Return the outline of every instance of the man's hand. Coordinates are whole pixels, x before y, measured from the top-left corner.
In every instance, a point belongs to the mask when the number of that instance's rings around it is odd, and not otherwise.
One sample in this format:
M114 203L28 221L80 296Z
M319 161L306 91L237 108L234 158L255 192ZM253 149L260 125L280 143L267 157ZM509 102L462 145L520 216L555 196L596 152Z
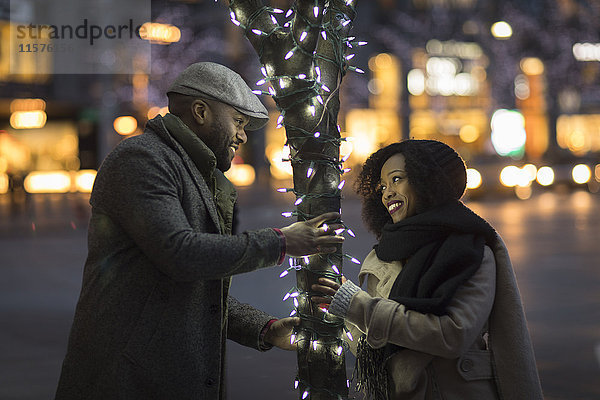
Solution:
M297 257L319 253L332 253L336 251L337 245L343 243L345 237L332 234L334 230L342 226L335 223L331 226L318 228L326 221L339 221L341 215L336 212L329 212L321 215L310 220L294 223L280 230L284 234L286 241L286 254L293 257Z
M300 317L286 317L273 322L264 336L264 341L267 343L282 349L292 351L297 349L297 343L290 344L294 326L298 326L300 323Z

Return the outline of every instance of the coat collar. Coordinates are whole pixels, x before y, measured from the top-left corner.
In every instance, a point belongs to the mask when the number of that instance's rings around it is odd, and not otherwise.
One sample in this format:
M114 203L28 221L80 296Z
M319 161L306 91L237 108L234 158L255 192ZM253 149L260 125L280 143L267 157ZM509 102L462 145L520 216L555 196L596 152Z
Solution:
M147 127L164 141L180 155L183 162L198 189L201 196L206 206L209 216L217 229L221 231L221 224L214 199L214 195L208 185L213 185L213 177L211 176L210 181L206 179L196 164L178 141L174 138L165 125L164 118L159 115L153 119L148 121ZM211 150L207 148L209 152Z

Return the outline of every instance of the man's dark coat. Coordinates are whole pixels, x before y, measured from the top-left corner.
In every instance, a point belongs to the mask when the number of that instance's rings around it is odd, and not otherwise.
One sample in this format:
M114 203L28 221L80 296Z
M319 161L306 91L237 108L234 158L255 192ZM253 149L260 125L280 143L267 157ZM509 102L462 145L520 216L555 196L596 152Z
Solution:
M271 228L231 236L222 234L214 195L202 175L210 176L214 161L207 162L207 170L201 171L167 129L160 116L148 122L145 134L124 140L105 160L98 173L91 198L92 211L88 241L89 252L84 271L83 283L60 379L56 399L178 399L218 399L223 397L224 351L226 337L246 346L259 348L259 333L271 317L227 295L230 276L276 264L280 253L279 237ZM206 157L215 156L209 150Z

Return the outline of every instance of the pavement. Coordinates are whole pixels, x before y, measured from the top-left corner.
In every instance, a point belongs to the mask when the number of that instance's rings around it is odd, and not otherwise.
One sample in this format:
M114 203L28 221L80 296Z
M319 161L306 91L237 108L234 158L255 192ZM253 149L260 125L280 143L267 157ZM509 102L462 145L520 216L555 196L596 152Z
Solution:
M600 400L600 276L598 272L600 225L600 196L583 192L538 194L526 202L513 199L468 202L469 206L492 223L503 236L511 255L525 307L546 400ZM13 202L7 195L0 195L0 333L0 400L37 400L53 398L81 283L82 269L87 252L86 232L89 209L86 194L36 195ZM262 353L228 342L228 390L230 399L298 399L298 393L292 388L297 366L295 353L276 349ZM235 276L231 293L241 301L250 303L276 316L286 316L291 306L280 299L294 284L294 277L277 278L281 269L276 268ZM240 190L239 230L246 230L269 226L280 227L292 222L280 216L281 212L293 208L289 195L254 188ZM359 200L349 195L342 203L343 219L357 234L357 239L347 239L343 250L359 259L364 258L376 240L361 225ZM349 278L356 278L359 267L347 262L344 272ZM349 355L346 369L351 376L354 359Z

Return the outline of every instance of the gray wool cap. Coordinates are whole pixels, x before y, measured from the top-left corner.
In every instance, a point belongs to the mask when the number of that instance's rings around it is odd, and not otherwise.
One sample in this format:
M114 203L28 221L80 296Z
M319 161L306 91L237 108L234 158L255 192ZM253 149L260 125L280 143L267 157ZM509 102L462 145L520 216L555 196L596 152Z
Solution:
M220 64L209 62L201 62L189 65L175 80L166 93L177 93L190 96L196 96L218 101L230 105L241 113L249 117L250 121L246 127L247 130L256 130L264 126L268 121L268 111L239 74Z

